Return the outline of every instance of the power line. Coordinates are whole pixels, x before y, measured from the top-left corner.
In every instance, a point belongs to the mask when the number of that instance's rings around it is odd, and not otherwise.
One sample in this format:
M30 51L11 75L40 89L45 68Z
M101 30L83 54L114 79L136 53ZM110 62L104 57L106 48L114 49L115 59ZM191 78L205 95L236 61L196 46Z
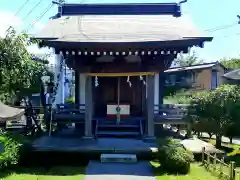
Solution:
M29 1L30 0L26 0L25 2L18 10L15 14L15 16L22 10Z
M26 29L25 32L28 32L35 24L36 23L53 7L53 4L52 3L50 4L49 5L41 15L37 17L35 21L30 24Z
M225 25L213 28L204 30L206 32L214 32L220 30L227 29L235 26L240 25L240 15L237 15L238 21L228 25Z
M206 32L213 32L221 30L226 29L239 25L238 23L235 23L233 24L221 26L214 28L203 30Z
M27 17L36 9L43 0L40 0L28 13L23 19L23 21L26 20Z
M223 38L227 38L235 36L239 36L240 34L240 33L237 33L233 35L229 35L223 36Z

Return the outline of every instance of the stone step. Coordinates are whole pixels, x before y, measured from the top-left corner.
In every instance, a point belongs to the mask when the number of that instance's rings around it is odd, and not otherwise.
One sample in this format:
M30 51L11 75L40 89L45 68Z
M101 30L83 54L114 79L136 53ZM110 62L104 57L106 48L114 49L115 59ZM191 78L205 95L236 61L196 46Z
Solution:
M135 137L140 135L140 132L134 131L98 131L97 134L97 136L106 137L110 137L108 136L113 137Z
M101 154L100 159L102 163L137 163L137 156L134 154Z

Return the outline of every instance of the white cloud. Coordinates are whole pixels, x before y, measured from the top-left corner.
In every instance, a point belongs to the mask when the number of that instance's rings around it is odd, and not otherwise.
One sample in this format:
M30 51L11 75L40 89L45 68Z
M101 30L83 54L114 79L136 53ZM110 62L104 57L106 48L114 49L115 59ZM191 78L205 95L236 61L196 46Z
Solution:
M1 18L0 27L0 37L4 37L6 35L6 31L10 26L14 27L17 32L21 32L23 30L24 24L22 20L18 17L14 15L14 13L7 11L0 11L0 20ZM43 55L44 54L49 53L49 49L47 48L43 48L39 49L37 45L33 45L28 47L28 51L33 54L39 55ZM36 22L31 29L30 28L29 34L33 34L33 33L42 29L44 25L39 22Z
M28 32L30 34L34 34L42 29L44 26L43 24L39 22L35 22L34 24Z
M11 26L12 26L18 31L20 30L23 23L22 22L20 18L16 17L13 13L6 11L1 11L0 14L1 23L0 24L0 37L1 37L5 36L6 32L7 29Z

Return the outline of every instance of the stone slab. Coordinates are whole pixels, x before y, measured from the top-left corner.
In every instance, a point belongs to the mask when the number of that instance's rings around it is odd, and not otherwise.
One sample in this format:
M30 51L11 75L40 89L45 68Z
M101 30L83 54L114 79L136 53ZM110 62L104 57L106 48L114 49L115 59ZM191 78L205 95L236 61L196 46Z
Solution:
M121 163L136 163L137 161L137 156L134 154L101 154L100 159L102 163L112 163L116 162Z
M141 161L137 163L132 164L114 163L102 163L98 161L90 161L86 169L85 176L84 180L135 180L155 180L153 169L148 161Z

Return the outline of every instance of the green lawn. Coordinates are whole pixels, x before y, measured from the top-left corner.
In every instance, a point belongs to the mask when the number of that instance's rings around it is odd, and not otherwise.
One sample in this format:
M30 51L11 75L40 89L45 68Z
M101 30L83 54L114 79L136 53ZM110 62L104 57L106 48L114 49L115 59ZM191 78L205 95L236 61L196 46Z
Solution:
M224 147L227 148L232 149L232 152L227 153L227 154L229 157L231 161L235 161L236 165L235 163L237 169L240 171L240 145L233 144L227 143L223 143L221 144L224 149ZM206 138L203 139L206 141L207 141L212 144L215 145L216 141L215 143L215 140Z
M0 179L3 180L83 180L84 178L84 167L54 167L48 170L47 170L43 168L28 168L30 169L24 168L20 168L14 172L10 171L2 173L1 171L0 175Z
M189 174L185 175L174 175L168 174L160 169L159 164L155 162L151 162L155 170L156 178L156 180L205 180L203 179L210 180L218 180L218 178L214 176L198 163L192 163L191 166L191 170Z

